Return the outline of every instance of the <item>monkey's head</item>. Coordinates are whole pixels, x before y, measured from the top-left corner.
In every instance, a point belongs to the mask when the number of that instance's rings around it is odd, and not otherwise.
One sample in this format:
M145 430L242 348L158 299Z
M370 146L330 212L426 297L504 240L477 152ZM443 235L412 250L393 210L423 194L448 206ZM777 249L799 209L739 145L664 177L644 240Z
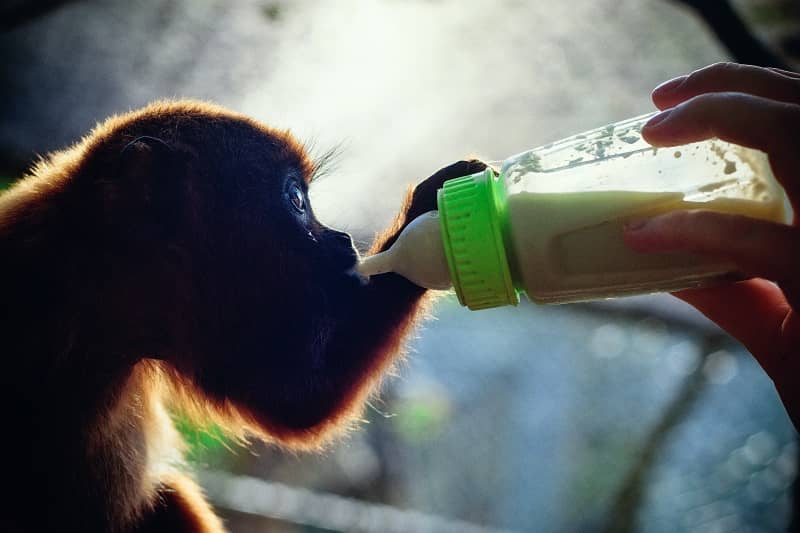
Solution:
M312 436L337 408L353 371L349 355L331 349L331 340L352 313L365 288L353 270L357 257L349 236L319 223L308 200L308 186L317 168L305 151L288 133L274 130L243 116L199 102L166 102L110 120L101 125L74 150L81 150L80 168L71 186L75 201L94 195L102 208L80 215L81 241L102 249L99 265L88 266L94 276L109 280L104 294L116 291L127 308L116 313L102 310L98 321L128 320L143 340L141 345L154 352L141 355L163 360L178 379L200 394L219 411L270 434L290 440Z

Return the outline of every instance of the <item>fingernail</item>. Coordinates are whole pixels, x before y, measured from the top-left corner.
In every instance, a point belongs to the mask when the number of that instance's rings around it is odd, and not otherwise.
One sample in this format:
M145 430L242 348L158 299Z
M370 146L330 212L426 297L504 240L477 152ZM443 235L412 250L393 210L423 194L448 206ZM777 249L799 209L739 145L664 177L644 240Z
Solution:
M627 222L623 224L624 231L628 232L632 232L639 231L645 228L649 221L649 219L635 219Z
M659 113L651 118L643 127L643 129L651 129L655 128L667 120L672 113L672 109L668 109Z
M685 82L688 77L687 75L683 75L664 82L659 85L653 90L653 95L658 94L658 96L666 96L671 94L675 92Z

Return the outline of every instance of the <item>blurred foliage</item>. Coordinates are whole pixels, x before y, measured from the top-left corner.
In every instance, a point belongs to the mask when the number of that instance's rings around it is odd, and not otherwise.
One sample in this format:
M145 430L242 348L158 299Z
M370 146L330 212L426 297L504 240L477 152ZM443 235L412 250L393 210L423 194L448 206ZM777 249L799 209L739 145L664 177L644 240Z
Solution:
M403 402L397 409L397 415L393 420L393 428L408 442L420 442L434 439L440 432L449 419L450 409L446 402L438 398L430 398L428 399L410 399Z
M393 431L408 444L415 444L435 440L450 424L454 415L448 390L432 380L421 380L415 383L407 383L400 394L392 400L391 410L394 414L391 418L391 426Z
M269 20L274 22L280 19L283 13L283 6L279 3L276 2L267 4L262 7L262 12L265 17Z
M742 9L751 20L756 24L771 25L782 25L790 21L797 21L800 17L800 5L794 0L774 0L776 1L744 2L739 1Z

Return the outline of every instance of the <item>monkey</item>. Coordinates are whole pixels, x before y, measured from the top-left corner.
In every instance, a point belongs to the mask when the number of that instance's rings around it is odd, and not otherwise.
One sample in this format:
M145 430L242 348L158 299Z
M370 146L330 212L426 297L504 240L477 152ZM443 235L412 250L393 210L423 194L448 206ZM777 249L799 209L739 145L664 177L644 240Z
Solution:
M358 257L350 236L319 223L309 203L308 188L320 165L291 134L204 101L162 101L104 121L74 146L42 158L21 180L0 195L0 339L5 363L1 392L6 411L0 451L6 460L4 483L9 490L0 528L9 531L192 531L215 532L226 530L182 462L183 445L169 414L176 408L200 423L214 422L239 443L258 439L299 450L312 450L352 427L369 395L376 393L382 378L402 354L403 340L424 314L431 295L394 273L366 281L353 272ZM436 191L445 180L483 170L484 164L471 158L445 167L409 191L393 224L377 236L370 253L388 249L404 226L418 215L436 208Z

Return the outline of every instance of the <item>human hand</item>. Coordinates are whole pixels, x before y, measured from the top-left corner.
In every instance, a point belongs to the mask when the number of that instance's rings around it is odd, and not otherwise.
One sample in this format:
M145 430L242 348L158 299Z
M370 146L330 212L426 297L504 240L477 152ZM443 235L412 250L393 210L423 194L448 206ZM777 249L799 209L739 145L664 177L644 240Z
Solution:
M702 211L680 211L658 216L625 230L624 238L629 246L640 252L684 251L734 262L744 274L754 278L740 283L678 292L676 296L689 303L741 342L749 350L772 380L796 428L800 428L800 257L800 75L787 71L728 63L718 63L663 83L653 91L652 100L662 112L651 119L641 131L645 139L654 146L676 146L713 137L763 151L768 154L773 173L786 191L795 214L790 226L733 215Z

